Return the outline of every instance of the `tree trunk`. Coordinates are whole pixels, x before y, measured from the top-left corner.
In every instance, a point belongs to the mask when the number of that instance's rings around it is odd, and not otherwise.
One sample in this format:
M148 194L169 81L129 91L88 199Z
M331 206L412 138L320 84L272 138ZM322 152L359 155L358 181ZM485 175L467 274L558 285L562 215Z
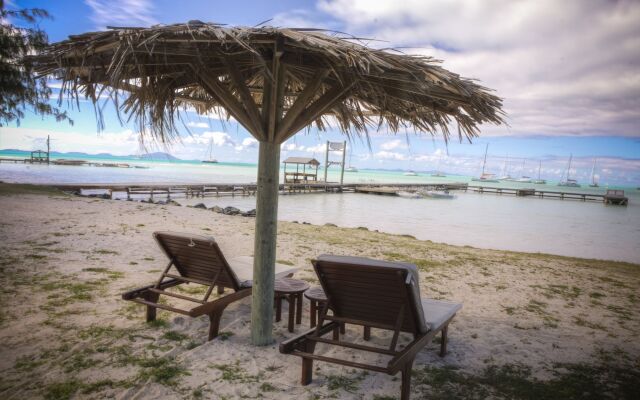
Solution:
M251 321L251 339L253 344L259 346L269 345L273 343L272 330L276 250L277 234L277 216L278 202L280 145L272 142L261 141L259 147L259 154L256 209L255 241L254 254Z

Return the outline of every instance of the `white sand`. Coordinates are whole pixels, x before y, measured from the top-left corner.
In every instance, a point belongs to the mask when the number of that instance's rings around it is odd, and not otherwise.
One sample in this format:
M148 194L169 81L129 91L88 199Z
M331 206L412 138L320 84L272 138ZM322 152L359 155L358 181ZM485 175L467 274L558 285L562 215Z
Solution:
M150 234L158 229L214 235L227 257L251 255L253 246L253 218L230 217L199 209L41 194L0 194L0 265L2 288L0 292L0 398L15 399L54 394L68 386L51 384L68 383L69 394L82 398L146 399L151 398L233 398L262 396L268 399L305 399L332 396L341 399L399 396L399 381L389 376L316 362L313 384L305 387L299 386L300 358L279 354L276 345L260 348L249 345L250 297L229 306L222 319L220 331L233 333L228 339L206 342L208 318L192 319L163 311L157 315L168 324L163 327L148 326L144 321L144 307L120 300L122 291L152 283L167 262ZM489 365L522 364L531 367L537 377L546 378L553 363L600 363L604 355L637 361L640 357L639 266L625 264L448 246L362 230L283 223L279 224L278 259L293 263L300 270L295 277L315 280L309 259L325 252L420 262L423 297L447 299L465 303L449 331L449 353L443 360L438 355L436 342L419 353L414 368L452 366L476 375ZM150 363L163 357L189 373L175 377L173 386L160 384L153 377L171 370ZM330 388L328 376L345 376L354 380L354 392ZM363 353L318 346L318 352L360 361ZM291 336L284 321L275 325L274 335L277 343ZM388 344L389 335L373 329L373 343ZM361 329L349 327L347 337L360 341ZM296 334L309 327L307 302L302 325L296 328ZM429 388L414 386L414 398L420 398Z

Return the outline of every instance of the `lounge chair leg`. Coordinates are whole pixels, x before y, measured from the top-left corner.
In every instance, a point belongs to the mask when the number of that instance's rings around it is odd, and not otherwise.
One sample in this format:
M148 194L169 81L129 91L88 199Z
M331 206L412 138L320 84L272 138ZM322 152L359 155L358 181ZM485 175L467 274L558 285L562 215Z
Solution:
M217 310L209 314L210 323L208 339L209 341L213 339L218 336L219 330L220 321L223 313L222 310Z
M310 304L310 328L314 328L316 326L317 322L316 323L318 310L317 309L317 302L311 299Z
M306 385L310 384L312 382L313 368L313 359L303 358L302 361L302 366L301 385L305 386Z
M156 319L156 307L151 306L147 305L146 314L146 321L148 322L157 320ZM151 293L149 292L144 295L144 299L151 302L157 303L159 298L159 294L155 293Z
M295 312L296 304L296 300L293 295L288 295L287 298L289 305L288 327L288 331L290 332L294 332Z
M411 376L413 359L405 364L401 373L402 374L401 393L401 400L409 400L411 391Z
M448 324L442 329L441 334L440 353L440 357L444 357L446 354L447 349L448 333Z
M225 290L226 289L222 286L218 286L217 289L218 296L219 295L224 294Z
M339 326L336 326L333 330L333 340L339 340L340 336L340 330Z
M302 358L301 385L305 386L312 382L313 370L313 360L306 358ZM316 342L307 341L304 346L305 352L314 354Z
M296 310L296 324L301 324L302 318L303 298L302 293L300 293L296 295L297 299Z
M278 297L275 299L276 307L276 322L278 322L281 320L282 306L282 297Z
M365 341L369 341L371 337L371 328L368 326L364 326L364 332L363 337Z

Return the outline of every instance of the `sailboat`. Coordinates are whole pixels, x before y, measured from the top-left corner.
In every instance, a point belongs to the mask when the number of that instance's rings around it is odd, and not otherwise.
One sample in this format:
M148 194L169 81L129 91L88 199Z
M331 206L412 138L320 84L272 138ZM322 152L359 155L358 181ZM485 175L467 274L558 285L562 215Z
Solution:
M204 160L202 160L202 163L208 163L212 164L217 163L219 162L217 160L213 158L213 140L214 139L210 138L207 155L208 155L208 158Z
M440 167L442 156L443 155L441 155L438 161L437 168L435 173L431 174L432 177L446 177L446 175L441 173L440 171Z
M508 181L512 180L511 176L508 173L509 160L509 156L507 155L506 159L503 165L502 171L501 175L503 175L497 179L501 181L504 180Z
M525 183L531 183L531 178L527 176L524 175L524 171L526 159L523 159L522 166L522 174L521 178L517 179L516 182Z
M538 184L546 184L546 180L542 179L541 178L541 159L539 162L538 178L537 179L533 181L533 183Z
M472 178L472 181L487 182L498 182L498 180L494 178L494 174L489 173L485 173L486 161L488 149L488 142L485 149L484 161L483 159L482 170L482 172L479 178Z
M356 167L352 166L352 149L351 152L349 154L349 165L346 169L345 167L345 172L358 172L358 170Z
M594 160L591 173L591 183L588 185L591 187L599 187L598 180L595 175L596 161L597 159L594 158Z
M577 183L578 182L574 179L570 179L570 173L572 158L572 154L571 154L569 159L568 166L566 172L566 179L562 180L558 183L558 186L569 187L581 187L581 185Z

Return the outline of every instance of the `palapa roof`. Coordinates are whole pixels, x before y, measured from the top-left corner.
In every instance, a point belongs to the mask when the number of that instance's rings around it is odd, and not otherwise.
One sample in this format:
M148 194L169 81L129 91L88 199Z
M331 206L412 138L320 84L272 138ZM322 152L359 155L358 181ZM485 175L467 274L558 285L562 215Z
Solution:
M302 164L318 166L321 165L319 161L313 158L297 157L289 157L283 161L283 163L298 164Z
M433 134L441 132L446 140L450 137L450 127L457 128L459 139L477 137L479 124L486 123L502 124L503 116L501 99L471 79L464 78L443 68L432 57L407 55L391 50L370 49L358 40L322 30L263 27L233 27L197 21L182 24L153 26L149 28L122 27L72 36L67 40L53 44L42 53L30 59L37 73L53 75L63 80L63 93L73 98L83 94L97 103L101 95L109 94L120 111L139 123L142 131L164 142L176 138L174 115L186 107L192 106L200 113L212 112L234 117L259 140L281 143L311 123L323 131L332 120L348 136L387 126L393 133L405 128Z

